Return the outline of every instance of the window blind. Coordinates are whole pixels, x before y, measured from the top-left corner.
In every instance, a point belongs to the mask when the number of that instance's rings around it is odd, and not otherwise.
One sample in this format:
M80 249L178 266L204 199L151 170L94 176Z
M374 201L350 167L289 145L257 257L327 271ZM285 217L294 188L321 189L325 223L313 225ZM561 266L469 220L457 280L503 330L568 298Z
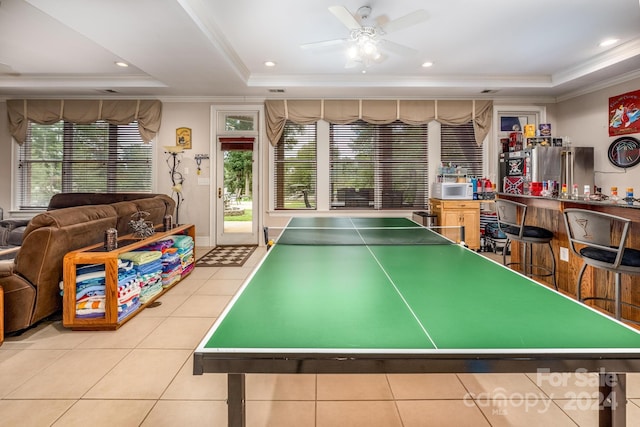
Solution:
M336 209L383 209L426 208L428 204L428 136L427 125L408 125L401 122L394 122L390 124L370 124L362 121L349 124L331 124L330 129L330 176L331 208Z
M62 192L152 192L152 169L153 145L143 143L136 122L125 125L112 125L102 121L89 124L74 124L62 121L51 125L42 125L30 122L27 131L27 140L19 148L18 199L18 205L21 210L38 210L46 208L52 195Z
M472 122L462 125L441 125L441 161L444 163L450 163L467 169L468 175L480 177L483 173L483 149L476 144L473 126Z
M304 125L287 122L280 141L275 148L274 171L274 209L316 209L317 157L317 138L316 123Z

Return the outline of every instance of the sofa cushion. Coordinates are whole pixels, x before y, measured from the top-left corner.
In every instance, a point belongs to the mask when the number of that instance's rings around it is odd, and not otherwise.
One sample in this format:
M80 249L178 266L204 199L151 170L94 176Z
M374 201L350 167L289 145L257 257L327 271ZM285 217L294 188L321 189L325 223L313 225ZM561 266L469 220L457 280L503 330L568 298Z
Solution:
M7 245L10 246L21 246L23 240L23 236L26 229L26 226L22 226L14 229L9 232L7 239Z
M51 197L47 210L54 210L69 207L89 205L93 205L110 204L118 202L129 201L145 198L153 198L159 194L145 193L58 193Z

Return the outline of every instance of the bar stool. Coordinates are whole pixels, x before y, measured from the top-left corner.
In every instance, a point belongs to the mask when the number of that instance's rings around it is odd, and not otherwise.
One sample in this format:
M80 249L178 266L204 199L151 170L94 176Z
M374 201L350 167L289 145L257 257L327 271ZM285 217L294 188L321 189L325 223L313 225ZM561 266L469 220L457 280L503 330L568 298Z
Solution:
M573 253L582 258L583 262L577 281L577 299L582 302L589 300L598 300L613 301L615 305L615 318L621 320L621 274L640 275L640 250L625 247L631 221L625 218L600 212L580 209L564 209L564 218L570 244ZM584 273L588 265L614 273L615 279L614 299L595 296L583 298L581 284Z
M506 266L517 265L521 265L523 274L529 277L552 277L553 284L556 290L558 289L555 276L556 270L555 258L551 242L553 238L553 232L545 228L529 225L525 225L526 219L527 207L525 204L503 199L496 199L495 203L498 220L498 225L501 231L508 237L503 250L503 264ZM548 245L551 255L552 264L551 268L543 265L533 263L533 244L544 244ZM506 262L506 256L507 250L510 246L512 241L523 243L523 254L521 262Z

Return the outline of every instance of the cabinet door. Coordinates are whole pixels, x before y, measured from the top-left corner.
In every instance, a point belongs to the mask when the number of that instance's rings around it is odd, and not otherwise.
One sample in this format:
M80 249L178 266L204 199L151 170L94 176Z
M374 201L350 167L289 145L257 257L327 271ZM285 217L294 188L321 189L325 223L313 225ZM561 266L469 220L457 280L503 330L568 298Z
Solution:
M465 210L460 212L463 224L460 224L465 226L465 242L469 247L471 249L476 250L480 249L480 230L479 213L475 210Z
M462 215L462 211L455 209L447 209L443 210L441 215L442 221L441 225L447 227L458 227L462 225L463 218ZM443 235L455 242L460 242L460 230L457 228L445 228L442 232Z

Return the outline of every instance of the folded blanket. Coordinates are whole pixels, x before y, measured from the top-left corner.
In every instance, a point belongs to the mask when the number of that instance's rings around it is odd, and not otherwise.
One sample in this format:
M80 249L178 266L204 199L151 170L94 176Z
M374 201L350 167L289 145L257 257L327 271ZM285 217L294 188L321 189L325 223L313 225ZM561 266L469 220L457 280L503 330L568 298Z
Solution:
M103 264L89 264L85 265L77 265L76 268L76 275L78 276L83 274L97 272L101 271L104 272L105 270L105 265Z
M76 273L76 283L87 281L93 279L100 278L104 279L105 277L105 272L106 271L102 270L100 271L96 271L79 274Z
M105 299L100 299L98 300L92 300L82 301L76 304L76 313L81 313L85 314L89 312L95 313L99 312L104 313L105 311Z
M105 295L105 286L103 285L97 285L95 286L90 286L79 289L76 290L76 300L80 300L85 296Z
M151 274L157 272L162 271L163 267L163 263L159 260L155 260L155 261L141 265L137 265L136 269L139 275Z
M129 315L140 307L140 303L139 298L136 298L126 305L118 306L118 321L120 321Z
M182 272L181 277L185 277L187 275L194 269L195 265L195 263L191 263L185 268L183 268Z
M134 250L137 251L160 251L162 252L167 249L173 246L173 242L174 243L172 239L165 239L163 240L159 240L150 244Z
M104 298L105 296L105 288L103 287L101 288L89 289L84 291L81 293L77 293L76 296L76 302L81 301L92 298Z
M172 238L174 242L173 246L179 248L189 247L193 247L194 243L193 239L191 236L185 235L173 235Z
M137 252L129 252L121 253L119 256L120 259L130 260L137 264L138 266L161 258L162 254L160 251L139 251Z

